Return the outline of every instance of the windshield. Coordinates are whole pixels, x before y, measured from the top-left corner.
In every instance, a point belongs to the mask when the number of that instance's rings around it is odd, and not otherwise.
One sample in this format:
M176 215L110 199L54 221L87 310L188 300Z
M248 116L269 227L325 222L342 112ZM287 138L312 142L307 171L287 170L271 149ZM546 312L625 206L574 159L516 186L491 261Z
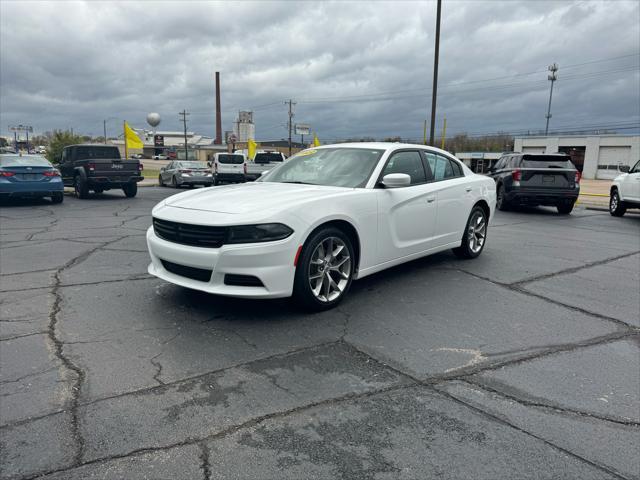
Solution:
M244 162L244 157L243 155L235 154L222 154L218 155L218 161L219 163L228 164L243 164Z
M203 169L208 167L206 166L205 162L189 161L185 161L183 162L179 162L178 167L179 168L180 168Z
M42 157L36 156L4 156L4 155L0 157L0 166L3 167L29 166L48 167L52 167L51 163Z
M365 186L367 182L384 151L361 148L341 148L326 148L315 150L305 150L293 156L286 162L273 169L258 180L264 182L297 183L354 188Z
M522 167L527 168L560 168L571 169L575 168L573 164L568 156L554 155L523 155Z

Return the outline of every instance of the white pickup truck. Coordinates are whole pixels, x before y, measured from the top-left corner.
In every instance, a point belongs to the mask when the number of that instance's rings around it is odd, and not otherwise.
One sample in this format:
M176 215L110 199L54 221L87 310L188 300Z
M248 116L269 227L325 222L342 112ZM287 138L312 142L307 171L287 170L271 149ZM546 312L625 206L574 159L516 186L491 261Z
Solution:
M245 176L247 181L253 181L260 177L262 173L271 169L285 161L286 157L283 153L276 151L258 150L253 160L247 160L247 167ZM241 152L246 155L246 150Z

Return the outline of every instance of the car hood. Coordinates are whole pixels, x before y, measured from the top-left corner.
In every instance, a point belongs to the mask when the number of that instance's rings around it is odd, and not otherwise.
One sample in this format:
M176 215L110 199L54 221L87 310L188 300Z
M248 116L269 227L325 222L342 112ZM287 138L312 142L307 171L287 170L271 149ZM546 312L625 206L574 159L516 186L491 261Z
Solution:
M324 197L338 193L343 193L350 190L346 188L309 185L289 184L266 182L257 182L207 188L182 193L168 198L165 205L177 208L232 214L252 213L289 207L306 201Z

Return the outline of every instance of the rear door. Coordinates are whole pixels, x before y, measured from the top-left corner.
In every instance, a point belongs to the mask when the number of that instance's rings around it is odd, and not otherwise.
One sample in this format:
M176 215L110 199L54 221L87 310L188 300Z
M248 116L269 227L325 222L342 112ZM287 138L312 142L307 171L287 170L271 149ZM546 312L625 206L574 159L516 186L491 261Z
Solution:
M470 187L463 173L462 167L454 160L439 154L423 151L430 169L433 173L433 188L437 195L437 218L435 226L434 246L441 246L460 241L471 209L472 196Z
M219 154L217 158L218 173L225 174L232 174L239 175L244 174L244 164L245 160L243 155L239 154Z

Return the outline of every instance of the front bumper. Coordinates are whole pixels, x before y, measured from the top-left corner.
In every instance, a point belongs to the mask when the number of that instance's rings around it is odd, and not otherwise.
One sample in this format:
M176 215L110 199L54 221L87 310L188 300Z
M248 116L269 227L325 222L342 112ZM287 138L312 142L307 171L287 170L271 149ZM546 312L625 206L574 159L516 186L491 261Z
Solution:
M567 189L527 189L517 188L505 193L505 198L510 203L526 205L555 205L569 201L576 201L579 195L579 188Z
M297 249L297 241L295 234L283 240L272 242L248 244L224 245L219 248L208 248L196 247L169 242L156 236L153 227L149 227L146 237L151 261L148 267L148 273L173 284L209 293L235 297L256 298L279 298L291 296L295 272L294 260ZM164 267L162 260L182 266L198 268L212 271L210 279L206 281L200 281L170 272ZM226 274L245 275L256 277L262 282L263 286L239 286L225 285L224 280Z

